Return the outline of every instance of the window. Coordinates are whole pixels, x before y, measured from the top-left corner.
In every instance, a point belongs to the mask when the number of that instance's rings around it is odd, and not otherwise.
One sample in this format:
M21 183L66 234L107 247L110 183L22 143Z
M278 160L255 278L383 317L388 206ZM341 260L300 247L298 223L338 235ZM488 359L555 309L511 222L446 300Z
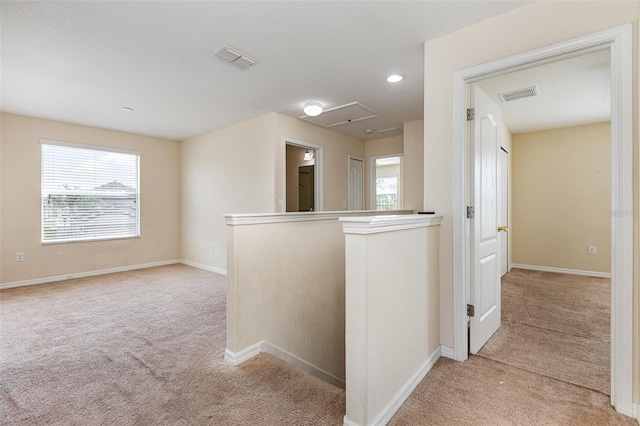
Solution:
M42 191L42 243L48 243L131 238L140 237L139 216L139 163L140 153L131 151L118 150L75 144L41 141L42 161L41 187Z
M396 210L402 208L402 156L394 156L392 157L376 158L372 164L375 166L375 186L374 201L376 210Z

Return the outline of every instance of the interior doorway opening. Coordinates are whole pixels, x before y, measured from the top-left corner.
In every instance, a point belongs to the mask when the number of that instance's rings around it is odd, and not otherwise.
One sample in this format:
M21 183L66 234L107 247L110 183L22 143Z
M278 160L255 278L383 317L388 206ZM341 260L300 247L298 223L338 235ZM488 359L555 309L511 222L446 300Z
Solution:
M633 122L631 66L631 24L614 28L463 70L454 73L454 110L464 111L467 101L467 85L489 77L560 60L597 50L608 49L611 57L611 143L612 163L611 233L612 249L611 270L611 402L618 412L632 416L633 332L632 328L633 300L633 216L624 212L633 212L632 180L632 134ZM453 230L454 250L454 339L453 358L463 362L467 357L467 317L468 289L470 284L469 263L470 236L467 220L463 213L471 194L468 182L467 124L462 114L454 115L454 225Z
M285 139L285 212L299 212L322 211L323 202L322 197L322 166L323 152L322 147L306 142L289 139Z

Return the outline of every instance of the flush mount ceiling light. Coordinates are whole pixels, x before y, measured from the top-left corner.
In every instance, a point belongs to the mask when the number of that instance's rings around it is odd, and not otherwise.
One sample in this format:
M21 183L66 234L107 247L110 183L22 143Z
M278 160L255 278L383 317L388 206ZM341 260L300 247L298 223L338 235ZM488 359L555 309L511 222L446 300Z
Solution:
M121 110L127 112L132 112L134 111L133 108L124 106L125 107L121 107Z
M398 74L394 74L387 77L387 81L391 83L395 83L401 81L403 78L403 76Z
M323 111L323 109L322 105L318 102L307 102L304 106L303 110L305 114L312 117L320 115Z

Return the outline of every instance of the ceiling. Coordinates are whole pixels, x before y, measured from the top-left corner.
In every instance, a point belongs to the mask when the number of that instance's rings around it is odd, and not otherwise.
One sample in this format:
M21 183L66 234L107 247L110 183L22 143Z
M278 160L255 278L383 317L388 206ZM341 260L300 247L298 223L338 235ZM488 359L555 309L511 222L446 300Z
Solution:
M609 121L611 116L610 85L610 49L605 49L596 52L519 71L481 81L476 84L497 103L501 110L501 119L512 134L520 133ZM505 102L497 95L513 90L537 86L539 95Z
M297 1L64 2L1 1L0 5L1 65L1 111L176 140L183 140L273 111L300 118L305 101L320 101L326 109L358 101L378 113L379 117L332 127L336 131L364 140L387 136L376 131L402 126L403 122L423 117L423 42L526 4L520 1ZM211 56L223 45L228 45L261 61L249 70L241 71ZM406 77L400 83L390 84L385 78L393 72ZM369 134L363 133L366 128L377 130ZM133 108L133 112L122 111L121 107Z

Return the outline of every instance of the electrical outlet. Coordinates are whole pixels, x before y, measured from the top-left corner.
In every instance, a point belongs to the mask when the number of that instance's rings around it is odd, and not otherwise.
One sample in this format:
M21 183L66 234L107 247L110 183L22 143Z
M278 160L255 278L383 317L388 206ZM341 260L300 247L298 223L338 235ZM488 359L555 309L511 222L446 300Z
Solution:
M23 262L25 259L24 252L16 252L16 262Z
M588 246L588 254L591 255L596 255L596 246Z

